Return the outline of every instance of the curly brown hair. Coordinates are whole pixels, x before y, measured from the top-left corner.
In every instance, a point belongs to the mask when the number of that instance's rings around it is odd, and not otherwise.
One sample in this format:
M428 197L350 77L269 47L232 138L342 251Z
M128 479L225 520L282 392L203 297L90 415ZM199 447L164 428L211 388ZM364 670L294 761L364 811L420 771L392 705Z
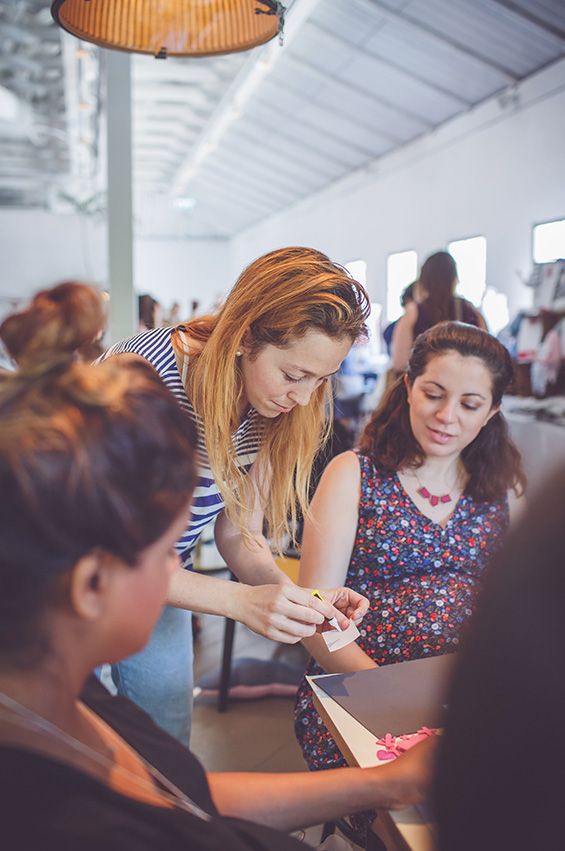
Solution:
M513 366L510 356L502 344L488 333L473 326L458 322L444 322L436 325L417 337L411 352L406 377L410 386L424 372L429 361L439 355L454 351L465 357L479 358L489 371L492 382L493 407L498 407L504 393L513 378ZM518 493L523 493L526 481L519 452L509 436L507 424L502 412L498 411L470 444L461 452L461 459L469 477L465 492L475 500L488 502L502 499L506 492L512 488ZM360 450L371 457L383 472L392 473L406 467L417 468L424 462L425 456L411 429L405 376L401 375L391 386L365 428L360 443Z

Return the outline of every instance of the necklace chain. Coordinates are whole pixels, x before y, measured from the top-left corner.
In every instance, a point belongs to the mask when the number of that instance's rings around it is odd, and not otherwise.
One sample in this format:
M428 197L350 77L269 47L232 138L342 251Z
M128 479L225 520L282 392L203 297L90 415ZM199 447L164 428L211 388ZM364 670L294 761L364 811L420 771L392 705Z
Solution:
M41 731L65 743L72 749L105 768L121 772L130 781L147 790L155 791L154 783L149 783L125 767L120 765L74 737L37 713L19 703L4 693L0 691L0 704L11 711L11 720L18 722L21 726ZM174 806L183 810L205 821L210 821L211 817L163 774L135 751L136 754L149 774L160 786L157 791ZM0 717L8 718L7 713L0 710Z
M417 493L431 503L432 507L435 507L439 504L447 503L452 501L452 494L458 484L460 476L458 472L453 484L445 494L432 494L426 486L422 482L418 474L417 470L413 467L413 473L419 486Z

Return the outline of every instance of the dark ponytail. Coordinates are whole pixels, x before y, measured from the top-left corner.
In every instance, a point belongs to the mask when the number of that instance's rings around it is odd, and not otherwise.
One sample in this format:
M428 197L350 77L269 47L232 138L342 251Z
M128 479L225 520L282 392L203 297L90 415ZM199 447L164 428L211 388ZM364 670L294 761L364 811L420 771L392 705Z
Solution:
M457 266L454 259L448 252L441 251L435 253L428 257L422 266L419 279L420 290L425 299L427 319L430 326L443 321L456 319L455 297L454 293L458 275Z

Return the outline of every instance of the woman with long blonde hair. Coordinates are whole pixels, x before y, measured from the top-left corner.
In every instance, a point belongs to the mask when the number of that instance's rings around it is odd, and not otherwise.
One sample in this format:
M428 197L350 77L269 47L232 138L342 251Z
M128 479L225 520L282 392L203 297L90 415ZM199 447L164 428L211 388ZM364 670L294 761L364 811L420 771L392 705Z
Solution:
M163 727L185 742L188 736L192 695L190 610L218 614L239 620L256 632L274 640L291 643L313 634L325 618L337 617L341 626L364 615L367 604L362 596L341 588L324 591L325 602L316 600L307 589L296 586L277 568L267 538L278 547L292 531L298 510L307 513L309 480L313 459L328 434L331 401L330 376L335 373L355 340L364 335L369 306L367 294L346 270L311 248L293 247L276 250L254 261L241 275L218 314L198 318L180 326L149 330L111 348L106 356L140 357L152 364L197 429L198 478L185 531L176 546L183 566L172 577L167 606L145 651L114 667L113 676L118 689L143 707ZM214 519L217 548L240 583L229 582L191 572L193 550L204 527Z

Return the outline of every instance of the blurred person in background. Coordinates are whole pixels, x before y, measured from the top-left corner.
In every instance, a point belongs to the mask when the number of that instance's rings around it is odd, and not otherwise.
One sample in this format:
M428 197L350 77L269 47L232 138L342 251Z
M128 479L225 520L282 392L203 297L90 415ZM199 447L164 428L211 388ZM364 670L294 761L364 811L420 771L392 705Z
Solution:
M401 294L400 301L401 307L405 308L408 303L416 300L417 296L417 281L414 281L406 287ZM388 354L391 355L392 337L398 320L389 323L383 332L383 336Z
M422 266L417 283L417 296L406 304L404 312L397 322L393 330L391 347L392 367L396 374L402 373L406 368L410 351L417 336L437 323L450 320L455 320L487 330L486 324L481 314L469 301L455 295L455 289L458 281L457 266L454 259L448 252L440 251L429 256Z
M160 327L163 323L162 312L162 308L159 302L149 294L143 294L138 297L138 305L139 331L145 331Z

